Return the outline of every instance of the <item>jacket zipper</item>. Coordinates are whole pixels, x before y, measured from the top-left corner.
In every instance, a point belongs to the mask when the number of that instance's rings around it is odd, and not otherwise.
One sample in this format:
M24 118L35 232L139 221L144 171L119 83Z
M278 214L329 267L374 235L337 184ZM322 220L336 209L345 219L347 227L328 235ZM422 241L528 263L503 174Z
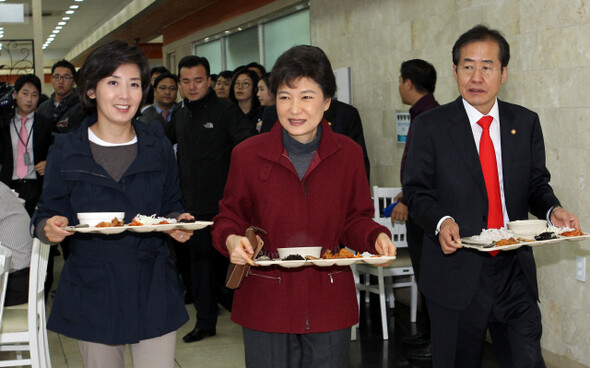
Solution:
M333 275L336 274L344 272L342 271L338 271L334 272L328 273L328 275L330 279L330 283L334 284L334 282Z
M264 275L252 272L250 269L249 274L255 276L269 279L278 280L278 283L281 284L282 280L281 276L277 276L279 277Z

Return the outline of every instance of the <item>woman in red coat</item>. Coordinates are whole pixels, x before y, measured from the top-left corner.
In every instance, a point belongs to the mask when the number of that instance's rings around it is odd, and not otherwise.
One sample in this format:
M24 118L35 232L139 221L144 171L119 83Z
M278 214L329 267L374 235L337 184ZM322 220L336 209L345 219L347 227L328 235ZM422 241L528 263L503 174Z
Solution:
M253 225L267 230L263 252L276 255L278 247L321 246L323 251L337 249L340 244L361 252L395 255L395 249L387 229L372 221L373 207L365 171L361 147L346 136L333 133L323 116L336 89L335 80L329 60L320 48L309 46L295 46L279 57L272 71L271 86L276 95L279 123L268 133L253 137L238 145L233 151L228 179L213 230L214 246L235 264L252 264L253 247L243 235L248 226ZM243 326L247 367L347 367L350 327L358 322L358 309L351 267L305 267L289 269L271 266L253 268L233 297L232 320Z

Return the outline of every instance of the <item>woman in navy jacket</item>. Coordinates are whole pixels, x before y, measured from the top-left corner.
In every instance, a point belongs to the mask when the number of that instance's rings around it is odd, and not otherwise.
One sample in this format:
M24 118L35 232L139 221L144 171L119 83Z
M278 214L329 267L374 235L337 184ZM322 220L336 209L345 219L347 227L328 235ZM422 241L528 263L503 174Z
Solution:
M183 212L176 162L172 148L160 125L147 125L132 119L144 99L149 83L149 68L146 58L139 49L122 41L112 41L97 48L87 59L79 74L80 99L88 110L95 113L68 134L57 136L48 158L45 183L35 220L38 238L56 244L71 235L71 254L63 269L48 324L49 329L77 339L86 367L124 367L123 354L126 344L130 344L134 367L173 367L176 330L188 320L182 297L183 291L169 254L165 236L160 233L136 233L126 232L116 235L70 233L60 228L69 224L77 224L76 214L80 212L124 211L126 224L137 214L192 219L191 215ZM185 242L193 232L174 230L168 234L177 241Z

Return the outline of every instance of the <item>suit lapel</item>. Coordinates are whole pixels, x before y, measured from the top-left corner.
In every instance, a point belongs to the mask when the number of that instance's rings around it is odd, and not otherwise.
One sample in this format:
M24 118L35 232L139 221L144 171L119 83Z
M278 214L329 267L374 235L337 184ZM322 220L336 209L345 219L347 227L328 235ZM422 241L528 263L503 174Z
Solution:
M514 116L510 111L506 109L506 105L502 102L498 100L499 113L500 117L500 128L501 138L502 160L503 185L505 200L508 204L508 195L510 192L510 184L512 169L512 157L514 157L515 153L518 148L515 139L517 133Z
M475 182L485 196L487 196L483 174L472 131L467 114L464 108L461 97L454 101L454 111L450 117L451 125L448 133L450 138L457 150L463 153L461 156L467 168L468 172L472 175Z

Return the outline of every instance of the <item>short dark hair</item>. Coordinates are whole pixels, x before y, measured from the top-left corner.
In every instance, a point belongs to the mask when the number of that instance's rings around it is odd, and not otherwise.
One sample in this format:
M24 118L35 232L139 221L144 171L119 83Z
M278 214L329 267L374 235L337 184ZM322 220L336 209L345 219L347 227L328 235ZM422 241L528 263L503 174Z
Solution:
M244 67L236 71L233 76L232 79L229 91L229 99L237 104L238 102L235 96L235 86L237 79L240 75L246 75L251 78L253 83L252 88L252 94L251 98L252 102L252 109L260 107L260 102L256 95L258 90L257 89L258 79L259 81L258 75L255 71L251 70L246 67Z
M270 73L265 73L259 80L259 81L263 81L268 89L270 89Z
M152 68L151 68L150 72L150 76L153 76L154 73L158 73L162 74L165 73L170 73L170 72L166 67L162 66L156 66Z
M154 103L154 88L151 84L148 86L148 90L145 98L143 102L140 106L144 106L151 105ZM139 114L139 110L136 114L136 115Z
M510 47L504 36L499 31L491 29L484 25L479 24L462 34L455 43L452 50L453 63L455 66L459 63L461 55L461 49L466 45L474 42L485 41L493 41L497 43L499 47L499 58L502 69L508 65L510 58Z
M246 68L250 68L253 67L258 69L261 73L261 75L263 75L267 73L265 67L262 65L256 62L252 62L248 64L247 63Z
M178 74L180 79L180 73L182 68L190 68L195 67L201 65L205 68L207 77L211 76L210 75L210 66L208 61L205 57L201 57L193 55L189 55L184 57L179 61L178 68Z
M76 82L76 71L74 65L70 62L64 59L63 59L59 61L55 63L54 63L51 69L52 76L56 68L61 67L70 69L71 73L74 78L74 82Z
M282 54L276 61L271 73L270 86L272 92L275 96L280 85L284 84L291 86L294 81L300 78L305 77L310 78L320 85L325 98L329 98L333 97L336 91L336 86L335 77L329 60L325 53L318 47L306 45L299 45L293 47Z
M225 79L231 79L233 75L233 72L229 70L224 70L226 71L223 71L218 74L218 78L221 77L223 77Z
M400 70L400 74L403 81L410 79L417 91L421 93L433 93L435 90L437 76L435 68L429 63L421 59L411 59L413 60L404 61L401 65Z
M176 75L169 73L162 73L154 80L154 84L153 85L154 89L156 88L163 79L173 79L176 84L178 84L178 78Z
M18 77L16 81L15 80L14 88L16 92L17 93L18 93L26 83L30 83L38 89L38 93L41 94L41 82L39 78L35 75L33 74L26 74Z
M92 52L86 59L78 74L78 92L81 104L88 112L92 112L96 110L96 100L90 98L87 94L88 90L96 89L98 82L104 78L111 76L116 70L120 66L124 64L135 64L139 67L141 79L141 84L143 92L143 97L140 106L144 103L150 83L150 69L147 59L142 51L136 46L121 40L112 40L101 45Z

